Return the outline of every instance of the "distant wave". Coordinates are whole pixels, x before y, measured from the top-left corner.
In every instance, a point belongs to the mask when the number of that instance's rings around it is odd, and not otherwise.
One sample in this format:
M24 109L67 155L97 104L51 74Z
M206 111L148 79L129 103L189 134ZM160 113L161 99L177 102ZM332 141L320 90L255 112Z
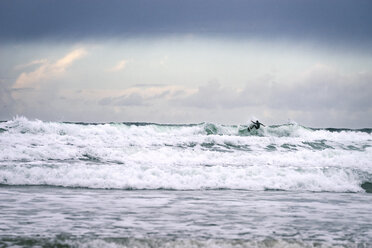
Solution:
M372 135L369 129L356 130L344 129L316 129L304 127L295 123L271 126L248 132L246 125L225 125L210 123L175 125L144 123L68 123L46 122L18 117L0 124L0 185L41 185L73 187L129 189L162 189L185 190L220 189L312 191L351 192L370 191L369 185L372 181Z

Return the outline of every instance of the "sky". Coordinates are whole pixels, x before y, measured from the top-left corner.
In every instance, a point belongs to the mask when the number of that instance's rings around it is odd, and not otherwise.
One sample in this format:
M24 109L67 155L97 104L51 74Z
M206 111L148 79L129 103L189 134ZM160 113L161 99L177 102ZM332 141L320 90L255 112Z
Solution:
M268 125L284 124L293 121L308 127L338 127L357 128L372 127L372 2L368 0L314 0L310 1L296 0L115 0L106 1L98 0L1 0L0 5L0 120L8 120L18 116L47 121L187 123L213 122L224 124L248 124L253 117Z

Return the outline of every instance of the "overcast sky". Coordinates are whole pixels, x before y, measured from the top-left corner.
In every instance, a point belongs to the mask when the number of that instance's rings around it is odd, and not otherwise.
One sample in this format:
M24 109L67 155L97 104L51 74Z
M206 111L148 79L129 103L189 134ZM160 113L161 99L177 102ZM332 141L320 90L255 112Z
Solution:
M195 123L206 121L227 124L245 124L254 116L266 124L281 124L293 120L302 125L314 127L349 127L353 128L372 127L372 2L368 0L314 0L310 1L282 0L187 0L127 0L123 1L79 0L1 0L0 5L0 120L6 120L18 115L49 121L122 122Z

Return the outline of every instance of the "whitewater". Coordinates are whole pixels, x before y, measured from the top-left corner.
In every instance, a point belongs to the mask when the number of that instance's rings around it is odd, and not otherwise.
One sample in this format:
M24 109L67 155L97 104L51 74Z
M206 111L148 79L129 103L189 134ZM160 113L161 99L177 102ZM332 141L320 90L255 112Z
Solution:
M139 123L86 124L30 121L25 118L18 118L10 121L0 123L0 183L8 185L41 185L117 189L169 189L180 190L227 189L263 190L267 189L305 191L358 192L363 191L362 185L372 182L372 135L370 129L360 130L338 130L312 129L293 124L274 126L248 132L246 126L230 126L207 123L191 125L166 125Z
M54 246L79 247L319 247L369 247L372 243L372 218L368 211L372 202L372 129L309 128L295 123L268 126L248 132L247 125L226 125L215 123L205 123L180 125L147 123L79 123L49 122L16 117L11 120L0 122L0 230L0 247Z

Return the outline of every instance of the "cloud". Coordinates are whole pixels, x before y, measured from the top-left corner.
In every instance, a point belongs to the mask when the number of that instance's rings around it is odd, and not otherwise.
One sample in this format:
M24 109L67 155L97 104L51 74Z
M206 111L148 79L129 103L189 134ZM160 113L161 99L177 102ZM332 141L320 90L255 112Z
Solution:
M30 65L41 64L37 69L31 72L23 72L17 79L13 87L14 89L19 88L27 88L36 86L42 81L53 78L61 76L70 65L75 61L85 56L87 52L84 48L80 48L72 51L54 63L47 62L46 60L38 60L31 62L25 65Z
M363 73L343 74L330 68L317 66L298 78L293 82L276 82L274 78L255 82L248 83L242 90L236 88L224 87L217 83L210 83L204 86L199 87L195 92L183 98L175 99L174 102L179 105L188 107L210 109L215 109L219 108L226 109L246 107L262 107L267 109L305 112L330 111L343 111L350 112L372 110L372 103L371 99L372 91L372 73Z
M38 59L40 60L36 60L29 62L30 63L15 66L15 68L13 69L17 70L21 70L25 68L29 68L28 67L40 64L45 64L47 63L47 59Z
M7 88L4 85L1 79L0 80L0 120L5 120L11 117L14 113L16 103L11 94L11 91Z
M119 95L113 96L107 96L102 98L97 102L101 105L122 106L148 106L160 102L166 103L177 97L187 96L191 91L180 86L172 85L162 85L154 84L144 85L140 84L139 86L128 88L125 90L121 91ZM112 94L112 92L109 93Z
M138 35L159 35L180 33L185 34L215 34L228 37L234 35L241 37L242 35L272 38L314 39L322 41L326 40L334 46L334 41L348 44L361 43L369 45L372 38L372 32L370 26L372 19L370 12L372 5L370 0L361 0L357 3L347 0L321 0L305 1L288 0L280 3L276 0L227 1L223 0L204 0L202 4L197 0L182 1L166 0L152 1L140 0L112 1L104 5L101 0L91 0L87 5L85 1L63 0L46 5L44 0L21 1L0 1L0 41L31 40L46 38L61 39L73 39L105 37L132 37Z
M126 67L127 62L126 60L122 60L120 61L113 67L108 69L107 71L112 72L116 72L122 70Z
M168 56L164 56L164 57L160 59L159 63L161 66L165 66L167 64L168 60Z
M76 60L82 57L87 53L85 49L83 48L78 48L80 49L76 49L69 53L61 59L56 62L54 66L57 70L62 71L64 71L66 67L67 67L73 63Z
M272 76L263 77L259 80L248 82L242 89L225 86L215 82L201 86L192 93L171 99L168 105L197 114L204 113L204 120L214 119L223 122L236 121L246 116L257 115L262 121L277 123L292 119L303 125L315 127L370 127L372 123L371 115L372 111L372 72L356 73L346 73L324 66L315 66L302 75L287 81L279 80Z
M132 86L135 88L142 88L157 87L164 87L168 85L160 84L136 84Z
M120 96L118 97L107 97L100 100L99 103L101 105L105 105L124 106L142 106L146 105L144 97L137 93L132 93L132 94Z
M306 111L346 111L350 112L361 111L365 111L372 108L372 101L369 99L372 94L372 73L362 73L344 74L336 71L331 68L317 66L307 73L304 78L300 79L297 83L281 86L277 84L272 87L269 91L269 99L266 99L270 107L280 109L288 109Z
M183 98L180 95L177 99L173 99L175 103L181 105L198 108L205 108L207 109L220 108L239 107L239 101L240 95L239 90L228 87L223 87L217 82L211 82L206 85L200 86L194 93Z

